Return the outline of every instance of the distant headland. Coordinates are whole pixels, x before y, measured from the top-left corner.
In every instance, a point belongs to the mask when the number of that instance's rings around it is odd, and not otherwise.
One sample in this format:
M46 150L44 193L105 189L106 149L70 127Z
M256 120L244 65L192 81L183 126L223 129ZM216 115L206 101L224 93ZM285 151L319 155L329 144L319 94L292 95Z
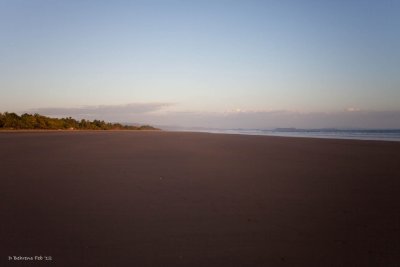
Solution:
M94 120L92 121L83 119L79 120L70 117L64 118L52 118L37 114L29 114L25 113L20 116L15 113L3 112L5 113L0 113L0 130L161 130L148 125L137 126L129 125L124 125L120 123L112 123L101 120Z

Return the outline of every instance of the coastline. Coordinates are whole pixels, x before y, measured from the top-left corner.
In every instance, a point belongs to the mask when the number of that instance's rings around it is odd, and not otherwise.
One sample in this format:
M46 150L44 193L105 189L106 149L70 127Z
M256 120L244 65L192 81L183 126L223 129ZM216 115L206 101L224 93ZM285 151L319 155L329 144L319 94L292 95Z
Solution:
M58 129L60 130L52 129L20 129L16 130L4 129L0 129L0 133L40 133L47 132L51 133L60 132L68 132L72 133L77 132L92 132L94 133L101 132L163 132L178 133L207 134L228 135L251 136L278 137L286 138L317 139L340 140L372 141L389 142L400 142L400 136L395 138L379 137L361 137L331 136L305 135L287 134L281 134L277 133L271 134L264 134L244 132L232 131L226 130L222 131L204 130L167 130L163 129L145 130L129 130L123 129L101 130L73 129L75 130Z
M70 133L77 132L127 132L158 132L162 131L161 129L147 130L149 129L144 130L140 130L122 129L99 130L81 129L67 130L69 129L17 129L19 130L13 129L0 129L0 133L16 133L21 132L25 133L46 132L52 133L59 132L72 132Z
M279 137L298 138L305 138L328 139L351 140L378 141L389 141L400 142L400 129L396 129L394 135L386 134L383 132L376 132L372 131L370 135L371 130L354 130L359 134L352 134L352 132L348 130L338 130L334 132L303 131L295 132L283 132L272 130L218 130L212 129L210 130L170 130L173 132L183 132L202 133L225 134L259 136L264 136L271 137L275 136ZM364 131L370 134L365 134L364 135L363 131ZM386 129L380 129L384 131Z

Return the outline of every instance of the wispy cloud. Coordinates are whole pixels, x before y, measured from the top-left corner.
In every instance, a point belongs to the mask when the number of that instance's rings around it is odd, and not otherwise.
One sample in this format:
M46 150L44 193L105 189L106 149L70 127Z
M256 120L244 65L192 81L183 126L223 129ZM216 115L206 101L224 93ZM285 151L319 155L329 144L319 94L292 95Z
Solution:
M311 128L400 128L400 111L372 111L362 110L353 107L337 112L304 112L281 110L235 110L223 112L207 112L183 110L179 111L171 107L176 105L169 103L131 103L123 105L110 105L88 106L73 108L40 108L28 111L32 113L36 112L45 115L62 117L69 116L79 119L102 119L107 121L131 123L147 123L160 126L165 125L170 125L186 127L232 128L259 128L268 129L284 127Z
M125 117L128 115L149 113L162 110L164 108L173 105L170 103L128 103L130 104L116 105L105 105L89 106L66 108L39 108L28 111L32 113L37 113L50 116L75 116L82 117L86 116L91 117L99 117L99 118L111 116L114 117L116 116Z
M355 107L349 107L345 110L348 112L356 112L360 111L360 109Z
M162 115L152 116L146 116L147 121L161 125L177 125L187 127L233 128L270 129L284 127L309 128L400 128L400 111L345 111L326 113L328 112L298 112L281 110L283 111L258 111L221 113L215 112L168 112Z

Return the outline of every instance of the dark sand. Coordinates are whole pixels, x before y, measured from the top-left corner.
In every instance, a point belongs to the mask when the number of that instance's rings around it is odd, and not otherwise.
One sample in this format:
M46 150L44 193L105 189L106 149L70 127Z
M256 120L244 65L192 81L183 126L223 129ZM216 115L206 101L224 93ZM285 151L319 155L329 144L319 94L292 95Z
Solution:
M0 206L1 210L0 241L1 266L42 266L44 261L8 261L8 256L53 256L52 266L219 266L400 266L400 143L392 142L290 138L194 133L144 132L44 132L4 133L0 134Z

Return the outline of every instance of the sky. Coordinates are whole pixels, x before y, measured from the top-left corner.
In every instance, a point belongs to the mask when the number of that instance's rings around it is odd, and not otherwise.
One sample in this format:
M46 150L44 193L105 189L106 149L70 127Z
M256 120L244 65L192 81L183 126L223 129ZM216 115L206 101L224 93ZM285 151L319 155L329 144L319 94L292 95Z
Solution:
M0 0L0 112L38 112L44 115L156 124L165 125L231 128L320 127L400 128L400 15L400 1L379 0L297 1L232 1L114 1Z

